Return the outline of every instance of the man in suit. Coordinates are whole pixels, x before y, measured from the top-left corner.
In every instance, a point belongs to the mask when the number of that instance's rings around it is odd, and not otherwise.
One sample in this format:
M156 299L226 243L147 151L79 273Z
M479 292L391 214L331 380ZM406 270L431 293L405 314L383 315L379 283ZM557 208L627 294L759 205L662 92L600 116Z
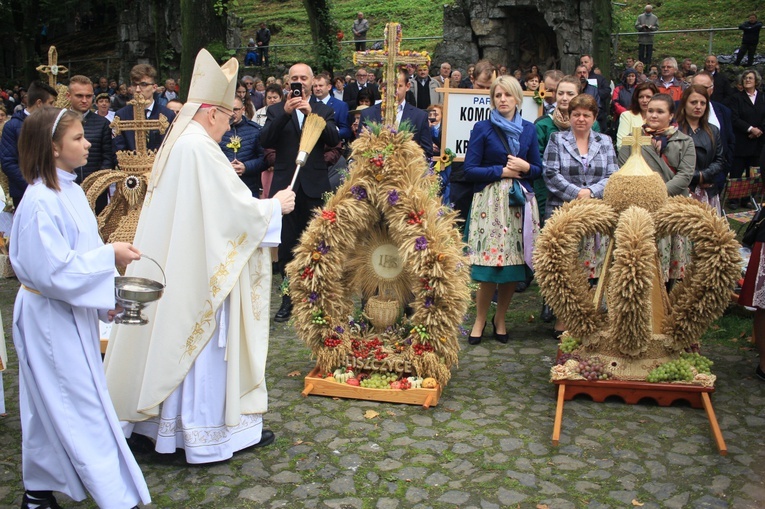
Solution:
M146 118L150 120L157 120L163 114L171 124L175 116L170 109L160 105L155 101L156 83L157 72L153 67L147 64L138 64L131 69L130 76L136 94L141 94L149 103L146 107ZM113 139L113 152L124 150L132 151L136 150L135 135L133 131L123 131ZM156 130L150 130L147 137L147 148L151 150L157 150L165 137ZM134 120L132 105L128 105L115 113L115 117L125 121Z
M313 96L311 100L312 103L321 102L334 110L334 116L336 125L338 129L341 140L351 140L351 131L348 122L348 107L346 103L333 97L330 93L332 87L330 76L325 73L321 73L314 78L313 85Z
M585 65L580 65L576 68L575 75L579 80L580 84L580 93L584 93L590 95L595 98L598 105L599 111L602 110L601 99L598 88L589 83L588 78L589 73Z
M380 100L381 97L377 85L372 82L368 82L368 78L374 80L374 74L370 74L365 68L359 68L356 74L356 83L348 83L343 92L343 101L348 105L349 109L355 109L357 105L357 97L360 90L367 89L371 94L373 102Z
M718 173L716 183L721 192L722 191L733 163L735 143L735 134L733 128L732 112L728 107L712 99L710 99L709 106L709 123L718 127L721 137L723 149L723 154L725 162L723 172ZM711 74L705 71L693 75L692 84L702 86L706 88L710 98L712 98L716 89L715 83Z
M312 216L314 209L323 205L323 194L331 189L328 174L328 166L324 156L324 147L336 147L340 140L332 108L320 102L310 103L309 99L314 79L312 69L307 64L299 63L292 66L289 71L289 82L302 84L303 94L269 106L265 125L261 133L261 143L263 147L275 150L274 172L270 190L271 198L279 191L286 188L290 185L295 169L303 121L311 113L318 114L325 119L326 125L317 143L308 156L306 164L301 168L294 187L296 195L294 212L282 217L281 243L278 249L279 257L279 268L283 275L285 267L293 258L292 252ZM278 322L286 322L291 315L292 302L289 296L285 295L274 320Z
M406 102L406 95L412 86L409 80L405 69L397 72L396 93L397 112L396 123L396 127L402 122L407 121L411 124L413 133L413 140L419 144L422 148L426 159L430 160L432 153L432 139L430 131L427 113L411 105ZM372 122L381 123L382 121L381 104L377 104L362 111L360 121L362 125Z
M420 64L417 69L417 76L411 80L411 90L414 95L414 105L418 108L425 110L431 105L438 104L442 104L442 95L435 90L441 86L435 79L432 79L429 75L429 67L425 64Z
M730 84L729 80L722 74L718 70L718 58L714 55L710 55L706 57L704 67L706 72L712 76L714 84L713 90L714 90L710 98L713 101L727 105L728 100L733 96L733 89Z
M597 83L596 87L598 91L598 104L599 110L597 120L600 126L602 132L606 132L608 113L610 105L612 91L609 82L600 74L594 73L594 61L591 55L585 54L580 57L580 65L587 67L588 76L588 80L591 84L593 79Z
M76 182L81 184L89 175L97 171L114 168L114 155L112 149L112 136L109 120L93 112L90 108L93 101L94 91L93 84L87 76L75 75L70 79L67 94L71 109L81 114L83 120L84 136L91 145L88 152L87 164L73 170L77 176ZM96 200L95 209L97 215L108 205L107 193L103 192Z

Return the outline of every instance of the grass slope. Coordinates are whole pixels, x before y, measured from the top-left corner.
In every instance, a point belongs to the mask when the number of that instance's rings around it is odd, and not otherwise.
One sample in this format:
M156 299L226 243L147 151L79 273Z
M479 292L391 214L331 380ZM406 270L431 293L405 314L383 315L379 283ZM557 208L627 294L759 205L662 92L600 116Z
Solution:
M365 0L333 0L333 14L339 27L345 34L345 41L352 41L351 25L358 11L362 11L370 21L369 38L381 38L385 22L398 21L403 25L404 37L418 37L443 36L443 6L455 0L389 0L371 3ZM253 37L261 21L267 21L273 33L272 43L276 45L289 44L294 46L276 48L276 57L281 64L310 59L312 44L307 16L301 0L239 0L239 6L233 10L244 19L244 40ZM659 18L661 29L703 29L711 27L736 27L746 19L748 13L760 7L760 18L765 18L761 0L665 0L654 3L654 11ZM709 37L707 33L657 35L653 53L656 60L666 56L674 56L680 60L689 56L700 67L708 51ZM624 6L614 5L614 28L621 32L633 32L635 19L643 10L646 0L631 0ZM740 45L741 31L719 32L714 35L713 50L716 54L730 54ZM628 54L637 56L637 36L622 36L619 41L619 49L615 60L622 63ZM438 40L404 41L406 49L434 51ZM353 44L343 44L344 66L350 66ZM763 41L760 52L765 51Z
M354 47L351 26L360 10L371 23L367 38L382 38L385 23L395 21L401 23L404 38L417 37L443 37L443 6L452 0L387 0L383 2L371 2L359 0L333 0L333 15L339 28L345 35L344 41L352 41L347 44L342 44L344 62L344 66L351 66ZM276 45L289 44L294 46L275 48L278 63L290 63L301 60L312 60L312 43L307 15L301 0L239 0L239 6L233 9L236 14L244 19L243 40L254 37L260 23L264 21L268 24L272 34L271 44ZM435 39L420 41L404 41L402 45L407 49L433 51L439 41Z
M759 9L759 18L765 17L762 0L664 0L654 4L654 12L659 19L660 30L707 29L711 27L722 28L736 28L745 21L749 13ZM665 56L674 56L681 63L682 59L689 57L701 68L708 52L709 40L709 32L697 33L656 35L653 56L655 63ZM642 13L646 2L642 0L631 0L624 6L614 5L614 25L622 32L635 32L634 24L638 15ZM731 54L740 44L742 31L715 32L713 40L713 52L718 55ZM616 62L623 62L627 56L638 56L637 36L620 37ZM765 44L761 43L759 53L765 51Z

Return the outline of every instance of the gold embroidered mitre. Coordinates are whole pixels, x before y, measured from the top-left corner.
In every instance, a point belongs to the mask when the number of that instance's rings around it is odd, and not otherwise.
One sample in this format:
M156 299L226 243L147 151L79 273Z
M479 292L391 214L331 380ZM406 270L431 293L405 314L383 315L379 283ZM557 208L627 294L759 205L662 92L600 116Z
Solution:
M234 58L229 59L223 66L219 66L212 55L205 49L201 49L196 58L193 72L191 78L187 101L175 118L156 156L148 189L148 201L153 190L158 184L172 148L177 140L183 133L201 106L206 105L216 106L232 111L237 82L239 62Z

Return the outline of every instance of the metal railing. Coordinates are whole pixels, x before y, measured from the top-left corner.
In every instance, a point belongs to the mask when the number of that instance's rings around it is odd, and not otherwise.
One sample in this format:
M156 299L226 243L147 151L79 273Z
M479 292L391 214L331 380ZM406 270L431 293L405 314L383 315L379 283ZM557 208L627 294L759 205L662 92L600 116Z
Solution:
M269 66L280 64L279 53L279 49L294 48L299 47L306 48L312 44L299 43L279 44L269 44L268 48L269 52ZM358 40L350 39L336 42L340 46L343 53L346 46L350 45L353 52L353 48L357 42L363 42L367 44L367 49L371 49L371 46L378 44L384 44L384 39L380 38ZM408 37L402 38L402 42L409 41L436 40L443 40L442 36L424 36L420 37ZM240 51L245 53L252 48L245 46L241 46L237 48L231 48L237 51L238 56ZM344 60L350 61L351 56L343 55ZM253 49L258 49L258 46Z
M673 30L663 30L650 33L653 35L674 34L685 33L701 33L708 32L709 36L708 43L708 54L713 54L714 35L716 32L737 31L740 29L736 28L719 28L711 27L708 29L695 29ZM623 36L630 36L645 35L645 32L622 32L620 33L612 33L611 35L614 55L618 54L619 38Z

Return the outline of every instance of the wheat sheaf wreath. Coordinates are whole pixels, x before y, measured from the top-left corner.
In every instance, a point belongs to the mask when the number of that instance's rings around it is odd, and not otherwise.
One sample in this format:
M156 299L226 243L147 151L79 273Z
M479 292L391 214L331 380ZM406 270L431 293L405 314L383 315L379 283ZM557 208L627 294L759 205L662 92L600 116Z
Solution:
M388 345L382 355L409 363L417 376L432 377L444 386L449 380L451 367L457 364L459 327L470 301L469 268L460 234L456 226L456 212L442 205L436 193L437 177L432 175L418 145L407 131L375 126L353 143L349 176L311 221L294 253L294 258L287 268L295 327L299 336L310 348L320 370L325 373L344 366L349 356L359 354L353 347L364 333L347 325L355 309L352 298L357 289L353 287L354 275L349 273L353 256L358 255L357 246L383 224L387 229L387 235L397 247L402 261L411 275L412 313L407 337L393 345Z
M729 301L729 292L736 279L740 265L737 241L725 218L718 217L709 206L687 197L671 197L653 213L638 207L630 207L620 214L615 208L598 200L573 201L561 207L548 221L537 243L534 261L541 294L568 326L572 336L582 339L584 346L597 353L602 352L634 359L644 358L657 338L661 341L653 347L663 355L675 356L698 341L711 322L722 315ZM650 319L652 275L659 263L656 252L655 239L671 235L685 235L693 246L691 264L687 267L685 280L669 293L668 312L661 326L663 335L651 335ZM608 312L595 304L578 261L578 246L582 239L596 233L606 234L616 239L613 264L606 268L608 280Z

